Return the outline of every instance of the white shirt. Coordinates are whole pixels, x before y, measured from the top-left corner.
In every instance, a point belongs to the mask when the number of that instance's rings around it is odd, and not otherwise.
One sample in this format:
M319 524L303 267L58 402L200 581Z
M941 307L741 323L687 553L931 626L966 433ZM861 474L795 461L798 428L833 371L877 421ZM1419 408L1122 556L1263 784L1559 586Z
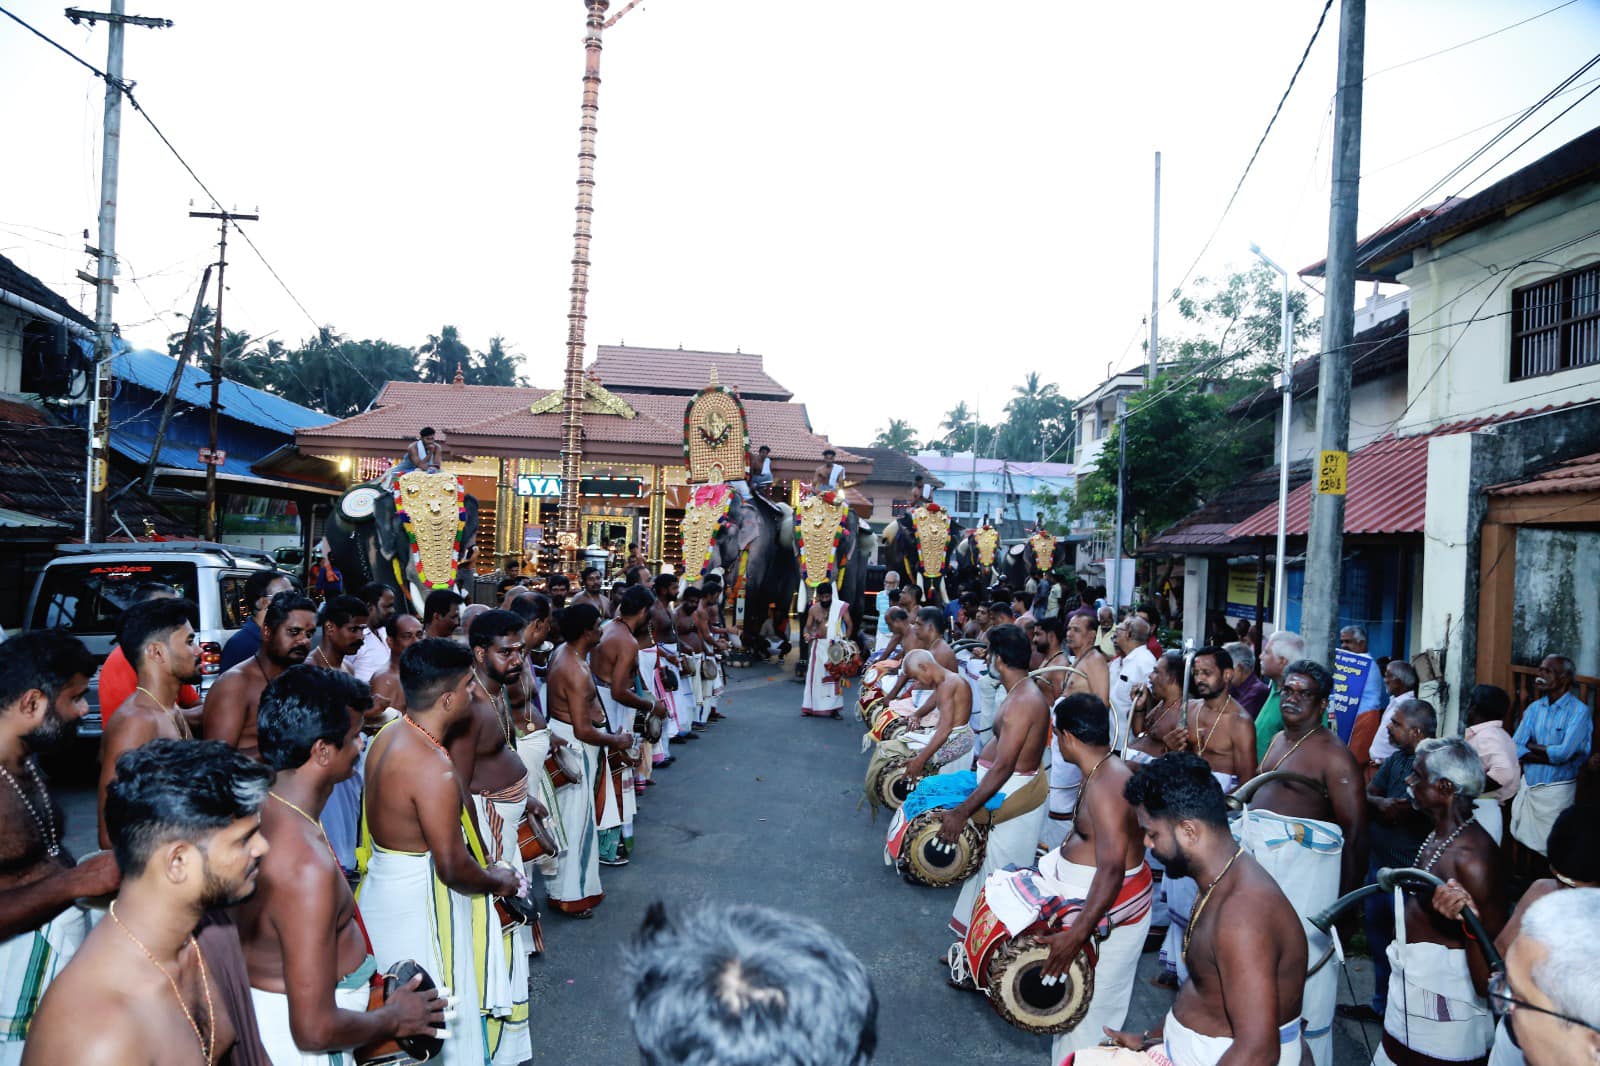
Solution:
M1116 718L1116 728L1120 729L1120 735L1113 737L1114 746L1120 747L1126 743L1131 719L1132 691L1135 686L1146 684L1156 665L1155 655L1145 646L1141 645L1110 664L1110 703Z
M1380 764L1397 750L1389 735L1389 727L1398 704L1402 700L1414 697L1415 693L1407 693L1400 696L1391 697L1387 706L1381 716L1377 731L1370 748L1370 761Z
M390 659L390 654L383 628L379 627L376 631L369 626L361 648L353 655L346 658L344 665L357 680L368 683L373 675L387 667Z

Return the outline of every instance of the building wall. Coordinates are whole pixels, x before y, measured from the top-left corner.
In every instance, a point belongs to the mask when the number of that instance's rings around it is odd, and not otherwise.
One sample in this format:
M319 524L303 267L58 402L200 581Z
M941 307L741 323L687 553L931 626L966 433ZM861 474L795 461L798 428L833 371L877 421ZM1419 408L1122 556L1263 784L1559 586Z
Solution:
M17 393L21 392L23 325L29 320L18 311L6 305L0 305L0 393Z
M1401 371L1357 384L1351 389L1349 451L1356 451L1397 427L1407 401L1405 375ZM1291 415L1290 444L1290 463L1312 459L1321 450L1316 415L1316 395L1296 399ZM1281 417L1274 415L1274 453L1276 457L1281 437Z
M1516 532L1515 621L1513 628L1513 661L1522 665L1536 665L1548 654L1563 654L1573 659L1580 674L1594 676L1600 673L1600 596L1600 531L1521 527Z
M1600 184L1594 184L1537 205L1449 242L1436 252L1419 251L1417 265L1399 278L1412 289L1408 409L1400 431L1424 429L1454 420L1600 398L1600 364L1511 382L1512 290L1600 260ZM1565 248L1551 250L1580 234L1589 235Z

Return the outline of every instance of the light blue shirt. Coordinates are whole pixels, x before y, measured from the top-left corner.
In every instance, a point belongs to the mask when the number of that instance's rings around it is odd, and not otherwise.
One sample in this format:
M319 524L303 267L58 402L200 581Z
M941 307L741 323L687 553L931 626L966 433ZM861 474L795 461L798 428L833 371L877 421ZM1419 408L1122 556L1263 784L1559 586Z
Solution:
M1529 740L1545 745L1550 764L1528 763L1523 765L1524 779L1529 786L1574 780L1590 752L1593 723L1590 709L1570 690L1552 704L1547 697L1537 700L1526 709L1514 735L1518 756L1527 755Z

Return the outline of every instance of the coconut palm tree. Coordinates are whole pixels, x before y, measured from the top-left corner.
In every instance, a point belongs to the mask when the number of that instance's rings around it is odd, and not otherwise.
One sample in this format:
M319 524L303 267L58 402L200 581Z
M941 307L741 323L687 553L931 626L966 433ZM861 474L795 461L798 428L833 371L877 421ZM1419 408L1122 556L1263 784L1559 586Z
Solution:
M880 431L873 443L874 447L887 448L906 453L910 453L919 450L914 429L903 419L891 419L886 429Z

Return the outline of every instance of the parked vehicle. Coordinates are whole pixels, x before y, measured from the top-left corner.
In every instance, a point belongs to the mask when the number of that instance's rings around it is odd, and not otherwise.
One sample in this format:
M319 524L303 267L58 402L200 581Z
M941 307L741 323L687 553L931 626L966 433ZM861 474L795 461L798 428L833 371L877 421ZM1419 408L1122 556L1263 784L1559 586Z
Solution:
M219 673L223 645L244 623L250 611L244 593L245 582L254 571L276 568L272 557L264 552L204 541L168 542L93 543L61 546L37 578L26 616L29 630L64 626L82 640L101 664L111 652L118 619L139 585L151 582L167 584L198 605L200 623L196 636L202 651L202 694ZM92 680L88 696L90 711L80 725L79 736L94 737L102 732L97 677Z

